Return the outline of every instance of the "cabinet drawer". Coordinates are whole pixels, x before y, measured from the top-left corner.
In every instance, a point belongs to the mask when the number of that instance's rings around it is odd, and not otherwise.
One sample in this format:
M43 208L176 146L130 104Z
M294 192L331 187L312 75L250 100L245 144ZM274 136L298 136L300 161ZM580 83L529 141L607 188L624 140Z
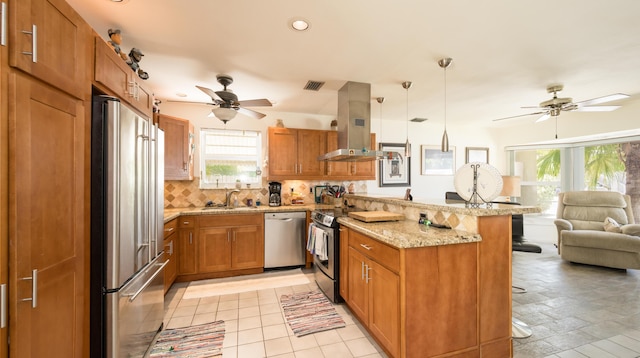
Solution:
M208 227L221 227L253 225L263 225L264 218L262 214L225 214L221 215L206 215L199 218L201 228Z
M178 219L174 219L164 224L164 233L163 238L165 239L177 231Z
M195 223L197 219L195 216L183 216L179 218L178 219L178 227L181 228L193 228L195 227Z
M399 250L374 239L368 237L358 232L349 229L349 245L359 252L375 261L393 271L397 273L399 270Z

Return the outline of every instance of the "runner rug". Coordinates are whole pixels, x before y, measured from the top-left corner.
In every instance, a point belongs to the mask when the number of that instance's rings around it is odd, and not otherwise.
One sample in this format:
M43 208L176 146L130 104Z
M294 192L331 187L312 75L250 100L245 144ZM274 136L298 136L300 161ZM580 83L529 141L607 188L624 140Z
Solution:
M188 358L222 357L222 349L225 332L225 325L223 320L210 323L181 328L163 330L159 335L149 354L150 358L170 357L175 358Z
M290 286L308 284L310 283L309 279L305 276L300 269L268 272L259 274L224 278L195 281L190 282L184 294L182 299L189 299L206 297L210 296L225 295L253 291Z
M305 292L283 295L280 300L284 313L286 319L294 334L298 337L314 333L338 328L345 327L345 322L335 309L332 304L321 291L311 291Z

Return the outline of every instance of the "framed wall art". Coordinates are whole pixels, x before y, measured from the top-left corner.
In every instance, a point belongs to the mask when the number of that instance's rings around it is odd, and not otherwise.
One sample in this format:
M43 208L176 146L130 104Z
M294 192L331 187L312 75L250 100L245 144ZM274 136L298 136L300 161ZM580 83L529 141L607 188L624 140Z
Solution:
M379 151L386 151L397 152L402 155L402 159L398 158L388 159L379 159L379 187L392 186L410 186L410 158L404 158L403 154L404 152L404 143L379 143Z
M489 148L485 147L466 147L465 156L465 163L476 162L489 163Z
M450 147L448 152L442 152L440 146L428 145L421 145L421 175L454 175L455 171L455 147L451 146Z

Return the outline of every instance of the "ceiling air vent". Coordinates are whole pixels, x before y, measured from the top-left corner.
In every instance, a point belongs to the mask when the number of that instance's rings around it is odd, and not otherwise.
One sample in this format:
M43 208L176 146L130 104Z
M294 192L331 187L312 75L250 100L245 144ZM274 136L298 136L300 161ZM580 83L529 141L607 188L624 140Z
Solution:
M304 88L304 90L307 90L318 91L325 83L326 82L314 81L309 80L306 84Z

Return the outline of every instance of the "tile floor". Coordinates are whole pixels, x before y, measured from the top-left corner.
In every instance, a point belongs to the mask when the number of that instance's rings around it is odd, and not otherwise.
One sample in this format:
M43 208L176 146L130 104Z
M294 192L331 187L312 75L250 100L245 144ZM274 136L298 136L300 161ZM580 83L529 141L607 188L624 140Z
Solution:
M640 357L640 270L619 270L571 263L561 260L554 245L557 235L551 218L525 215L525 236L530 242L538 244L543 248L542 254L513 252L513 285L522 286L528 290L523 294L512 294L513 316L529 324L534 334L530 338L513 340L514 358L586 358Z
M640 358L640 270L618 270L568 263L560 259L554 246L556 235L551 218L526 215L525 220L525 235L528 241L543 246L543 254L513 252L513 284L528 289L525 294L513 294L513 315L531 326L533 334L530 338L513 340L514 358L612 358L617 357ZM282 294L304 291L315 287L312 275L308 274L311 284L222 296L216 296L198 299L181 299L187 284L175 284L167 294L165 326L171 328L199 324L221 319L226 321L226 332L222 358L242 358L265 357L294 358L387 357L351 315L343 303L335 306L345 320L347 327L298 338L294 336L285 321L278 298Z
M223 347L223 358L251 358L266 357L291 358L354 357L381 358L386 356L369 335L351 315L344 304L335 304L336 309L342 316L346 324L344 328L321 332L297 338L286 323L279 301L281 295L318 289L310 272L305 271L310 282L309 284L220 296L214 296L196 299L181 299L188 284L184 283L174 284L165 297L165 328L174 328L211 322L224 319L226 332Z

